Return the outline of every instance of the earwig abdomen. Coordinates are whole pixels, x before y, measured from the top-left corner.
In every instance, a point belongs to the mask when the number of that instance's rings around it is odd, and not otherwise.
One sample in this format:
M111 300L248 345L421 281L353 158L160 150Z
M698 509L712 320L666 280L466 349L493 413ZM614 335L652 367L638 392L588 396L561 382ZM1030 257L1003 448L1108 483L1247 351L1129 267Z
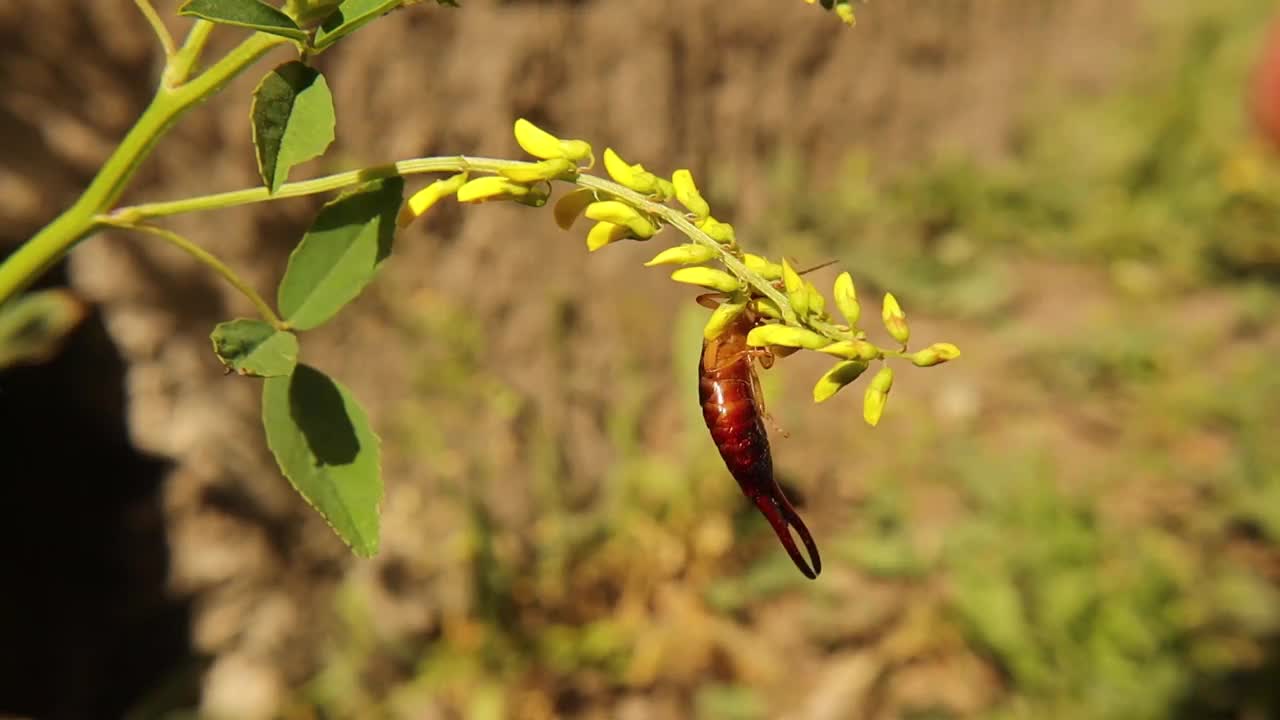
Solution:
M792 560L807 577L814 579L821 571L821 562L816 545L806 527L774 479L770 446L756 395L758 385L745 339L752 322L744 314L715 339L704 342L699 369L699 394L705 422L726 465L744 493L766 517ZM797 549L788 527L794 527L805 545L813 562L812 569Z

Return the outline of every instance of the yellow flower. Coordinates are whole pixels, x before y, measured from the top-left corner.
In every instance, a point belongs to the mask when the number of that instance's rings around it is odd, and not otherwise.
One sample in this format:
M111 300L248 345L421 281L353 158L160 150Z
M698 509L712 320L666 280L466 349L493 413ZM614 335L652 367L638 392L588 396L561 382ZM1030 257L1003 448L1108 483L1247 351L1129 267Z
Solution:
M530 193L530 187L499 176L486 176L465 182L457 191L457 198L459 202L478 203L494 200L509 200L521 198Z
M398 227L402 228L424 214L440 200L457 192L467 179L467 172L456 174L448 178L434 181L413 195L401 208L397 222Z
M562 158L577 163L586 160L589 167L594 161L590 144L580 140L563 140L543 130L524 118L519 118L514 125L514 134L518 144L529 154L544 160Z

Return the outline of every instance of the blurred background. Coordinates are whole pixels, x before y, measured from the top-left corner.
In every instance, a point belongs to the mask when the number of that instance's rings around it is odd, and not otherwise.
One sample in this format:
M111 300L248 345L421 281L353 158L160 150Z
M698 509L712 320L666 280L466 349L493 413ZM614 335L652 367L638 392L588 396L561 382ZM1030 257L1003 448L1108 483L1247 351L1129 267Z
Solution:
M434 153L517 156L510 125L519 115L663 173L686 166L747 248L850 269L866 302L890 288L906 307L917 342L956 341L964 358L938 369L901 371L879 429L861 423L861 385L815 407L808 390L827 363L799 354L765 374L771 412L792 437L773 439L775 467L823 550L823 576L805 581L727 474L698 416L694 376L703 311L662 273L639 265L673 237L586 254L581 230L559 232L546 209L443 206L403 235L376 283L334 323L306 338L306 360L343 380L365 404L382 439L387 492L381 554L358 562L280 476L263 443L254 381L224 375L208 344L213 323L253 310L186 257L143 237L97 236L47 277L93 303L85 322L51 363L0 372L4 568L0 588L0 715L48 718L836 718L1280 718L1280 328L1280 157L1280 67L1271 0L919 0L860 5L855 30L798 1L467 1L460 10L425 3L378 20L318 59L336 95L339 142L300 177ZM11 250L72 201L151 95L162 58L129 0L0 3L0 249ZM249 92L279 53L180 122L140 173L126 202L183 197L256 184L248 121ZM269 292L321 197L173 219L170 226L212 249ZM176 2L157 3L177 33ZM213 44L228 48L238 34L219 29Z

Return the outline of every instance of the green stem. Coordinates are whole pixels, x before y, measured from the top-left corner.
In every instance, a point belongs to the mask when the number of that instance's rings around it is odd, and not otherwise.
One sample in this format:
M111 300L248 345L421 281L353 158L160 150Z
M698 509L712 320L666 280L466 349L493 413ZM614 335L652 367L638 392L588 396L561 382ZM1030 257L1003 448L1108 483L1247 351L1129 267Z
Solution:
M118 209L109 216L112 222L129 225L141 223L150 219L192 212L225 208L336 191L370 180L389 176L470 171L497 173L505 169L532 167L536 163L492 158L461 156L445 156L414 159L284 184L272 195L265 186L179 200L141 204ZM854 338L856 331L815 318L809 318L802 324L785 294L764 277L746 267L736 252L713 239L690 221L679 209L657 202L618 183L588 174L580 174L571 181L578 186L620 198L640 210L660 218L696 243L712 249L721 263L742 282L777 305L786 324L810 328L835 341ZM895 356L901 353L881 348L882 357Z
M216 24L206 20L197 20L192 26L182 46L171 59L166 67L163 77L164 84L168 87L175 87L186 81L198 62L208 38Z
M129 224L121 223L109 218L103 218L101 225L127 230L134 230L161 238L185 252L220 275L247 298L255 307L262 318L279 330L288 330L287 324L280 319L268 303L244 280L217 256L175 232L159 226L147 224Z
M90 184L74 204L20 247L0 265L0 305L21 291L59 260L78 242L100 226L97 216L110 208L118 199L142 162L150 153L159 139L183 113L218 90L240 72L272 48L288 41L284 38L256 32L199 76L176 88L159 87L153 99Z
M172 36L156 11L150 0L135 0L135 4L156 35L163 49L166 59L172 57L175 52L175 46Z
M529 166L534 163L498 159L457 156L446 156L406 160L387 165L339 173L309 180L286 183L280 186L274 194L264 187L260 187L178 200L142 204L120 208L112 213L112 217L127 222L131 222L192 212L225 208L336 191L379 178L431 173L478 171L495 173L502 169Z
M116 222L134 224L150 219L192 212L225 208L336 191L373 179L397 175L404 176L427 173L453 173L467 171L497 173L505 169L531 167L536 163L483 157L444 156L406 160L387 165L339 173L309 180L285 183L272 195L265 186L185 199L142 204L120 208L109 216ZM758 293L772 300L779 308L787 325L800 325L786 295L765 278L747 267L733 251L713 239L691 222L680 210L658 202L617 183L590 174L580 174L572 182L579 186L617 197L673 226L696 243L712 249L728 270ZM851 331L827 322L810 318L805 325L835 340L851 339Z
M581 186L622 197L635 207L662 218L696 243L712 249L729 271L749 286L778 305L786 324L797 325L797 317L786 296L762 276L751 270L731 251L708 235L695 225L680 211L667 205L655 202L637 192L616 183L593 176L580 175L577 182ZM831 334L817 327L813 327L825 334ZM833 332L835 326L828 326Z
M532 162L461 156L446 156L406 160L392 164L283 184L273 195L266 187L260 187L172 201L149 203L120 208L110 215L114 220L130 224L156 218L192 212L226 208L262 202L336 191L368 180L396 175L405 176L427 173L448 173L471 171L496 173L504 169L533 166ZM697 228L677 209L658 203L617 183L587 174L580 174L574 182L579 186L620 197L640 209L660 217L699 244L712 248L730 271L778 305L788 322L795 324L795 315L785 296L761 276L747 268L732 252Z

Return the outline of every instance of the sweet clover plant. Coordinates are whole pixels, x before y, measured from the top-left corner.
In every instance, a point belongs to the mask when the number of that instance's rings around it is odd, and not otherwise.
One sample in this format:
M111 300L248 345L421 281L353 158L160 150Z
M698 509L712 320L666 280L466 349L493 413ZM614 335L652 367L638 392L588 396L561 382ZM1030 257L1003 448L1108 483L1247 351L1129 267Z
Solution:
M179 13L196 18L182 43L175 42L150 0L134 0L162 46L166 60L155 96L77 201L0 264L0 366L44 357L82 314L63 290L18 295L78 243L107 228L149 234L181 249L229 283L252 303L259 316L220 322L212 332L212 349L230 372L257 379L262 388L262 416L268 444L286 478L359 556L371 556L378 550L381 489L379 441L359 403L342 384L299 360L302 334L331 320L369 284L391 251L397 232L441 202L512 202L538 208L548 203L557 185L570 186L551 206L555 221L567 231L580 216L592 222L585 239L590 252L622 240L647 241L669 228L684 241L656 254L647 266L678 265L671 279L719 292L724 300L710 316L705 333L712 338L747 308L764 320L750 331L747 344L787 354L801 348L830 355L837 361L812 389L815 401L824 401L879 362L864 395L863 416L872 426L879 422L895 377L885 360L903 360L924 368L958 357L957 346L940 342L910 352L907 319L894 295L884 296L880 316L894 344L878 347L861 328L861 306L849 273L838 275L831 293L843 322L828 313L824 296L785 259L772 260L743 250L732 225L715 217L686 168L664 176L623 160L612 148L600 154L606 177L590 173L597 163L594 148L582 139L561 139L523 119L514 119L515 140L534 160L452 156L417 158L305 180L289 181L293 167L322 155L336 136L333 98L323 75L310 60L376 18L420 0L289 0L278 6L255 0L187 0ZM257 187L169 201L120 206L118 200L159 139L189 111L281 45L295 49L299 57L267 71L254 92L251 128L261 182ZM333 194L294 249L277 288L274 306L214 254L158 222L169 216L318 194ZM212 32L244 34L243 41L220 57L206 57L207 42ZM821 5L852 25L850 2L822 0ZM406 182L421 175L441 176L405 198Z

